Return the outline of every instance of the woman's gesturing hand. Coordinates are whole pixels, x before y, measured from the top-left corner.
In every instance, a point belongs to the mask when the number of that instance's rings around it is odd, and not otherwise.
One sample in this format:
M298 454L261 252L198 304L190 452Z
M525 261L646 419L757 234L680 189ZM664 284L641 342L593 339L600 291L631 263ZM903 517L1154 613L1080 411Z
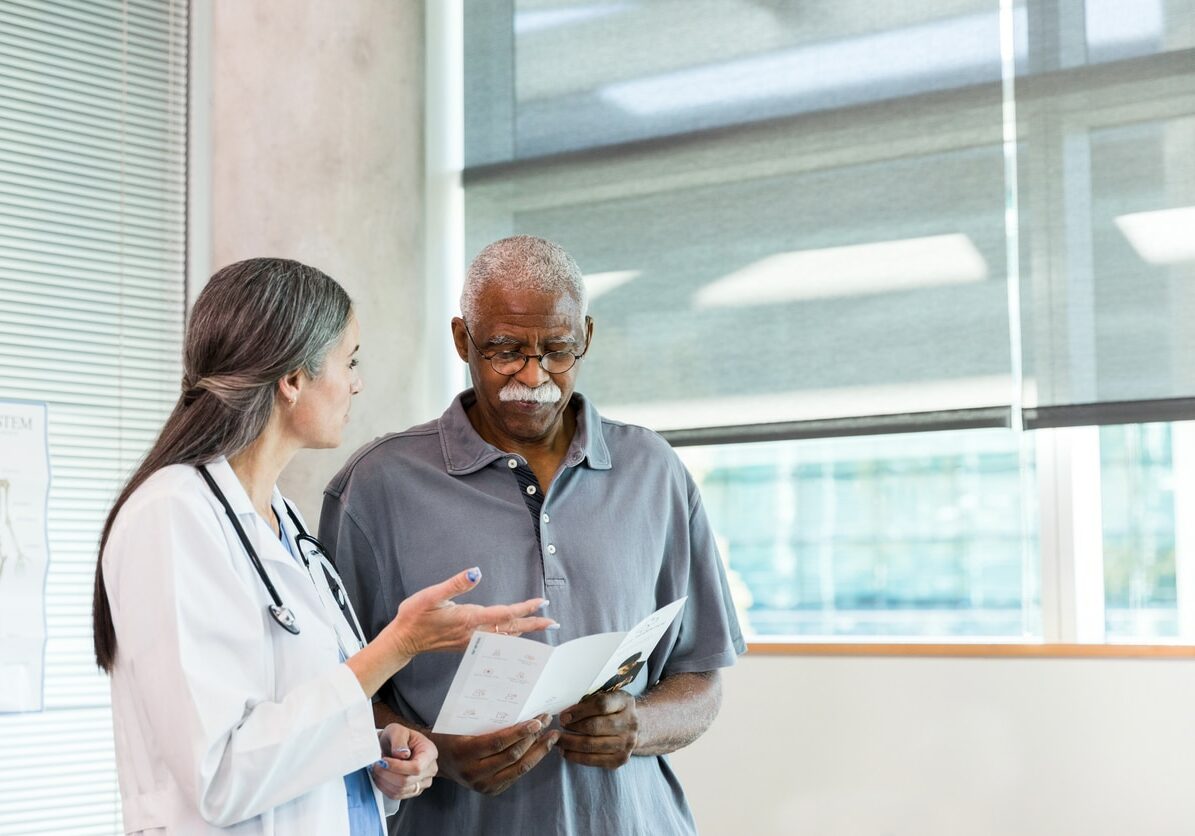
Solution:
M483 606L468 604L456 604L451 598L472 590L482 578L479 568L472 568L442 582L416 592L401 603L395 618L386 629L400 654L407 657L429 651L463 649L476 629L486 629L513 635L557 628L556 622L549 618L533 615L548 603L546 599L537 598L510 605Z

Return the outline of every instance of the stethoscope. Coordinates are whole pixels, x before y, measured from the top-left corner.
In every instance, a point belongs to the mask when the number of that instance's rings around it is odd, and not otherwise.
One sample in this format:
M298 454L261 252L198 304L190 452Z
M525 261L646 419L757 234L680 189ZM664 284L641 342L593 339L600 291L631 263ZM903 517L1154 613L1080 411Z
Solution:
M366 645L361 629L337 573L330 566L326 550L317 538L309 534L293 509L284 501L288 515L299 533L295 538L296 550L310 577L311 565L305 545L310 548L320 564L329 590L335 599L345 620L351 627L358 643L358 650ZM254 548L226 497L204 465L197 465L198 471L223 507L260 579L270 595L273 603L267 606L268 612L279 625L291 634L298 635L300 631L293 611L284 605Z

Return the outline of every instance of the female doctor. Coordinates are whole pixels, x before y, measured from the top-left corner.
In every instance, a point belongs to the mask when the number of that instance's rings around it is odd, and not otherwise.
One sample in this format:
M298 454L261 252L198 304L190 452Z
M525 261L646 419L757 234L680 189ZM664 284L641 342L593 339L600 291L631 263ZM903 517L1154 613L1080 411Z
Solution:
M425 789L435 771L436 748L425 737L399 725L375 732L370 697L418 652L462 648L475 628L517 633L547 629L555 623L533 615L545 602L539 598L508 606L455 605L451 599L474 588L481 576L475 568L410 596L376 638L367 644L333 568L296 511L274 487L279 474L299 449L337 447L357 391L358 326L347 293L325 274L291 260L255 259L231 265L213 276L195 303L186 338L182 394L156 442L115 502L103 531L92 603L97 664L110 674L115 740L125 833L382 835L391 798L412 797Z

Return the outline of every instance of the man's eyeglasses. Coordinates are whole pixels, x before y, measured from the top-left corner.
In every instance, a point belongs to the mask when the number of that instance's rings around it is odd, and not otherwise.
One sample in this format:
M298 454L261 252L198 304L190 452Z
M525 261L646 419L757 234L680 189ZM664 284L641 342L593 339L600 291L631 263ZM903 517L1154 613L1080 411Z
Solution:
M512 376L521 371L530 359L536 359L544 371L550 374L559 374L569 371L582 356L587 352L588 346L579 354L568 351L555 351L542 354L526 354L518 351L508 350L498 351L487 355L476 342L465 323L466 334L481 357L490 363L496 373L506 376Z

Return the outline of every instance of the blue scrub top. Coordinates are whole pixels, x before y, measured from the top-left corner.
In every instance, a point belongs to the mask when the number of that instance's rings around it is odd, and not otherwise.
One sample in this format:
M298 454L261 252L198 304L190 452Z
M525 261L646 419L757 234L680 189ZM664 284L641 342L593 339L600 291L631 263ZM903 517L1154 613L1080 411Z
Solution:
M346 792L350 836L385 836L382 820L379 816L373 793L372 783L368 766L344 776ZM280 539L293 558L298 560L294 543L287 537L279 519ZM343 652L339 652L340 663L347 661Z

